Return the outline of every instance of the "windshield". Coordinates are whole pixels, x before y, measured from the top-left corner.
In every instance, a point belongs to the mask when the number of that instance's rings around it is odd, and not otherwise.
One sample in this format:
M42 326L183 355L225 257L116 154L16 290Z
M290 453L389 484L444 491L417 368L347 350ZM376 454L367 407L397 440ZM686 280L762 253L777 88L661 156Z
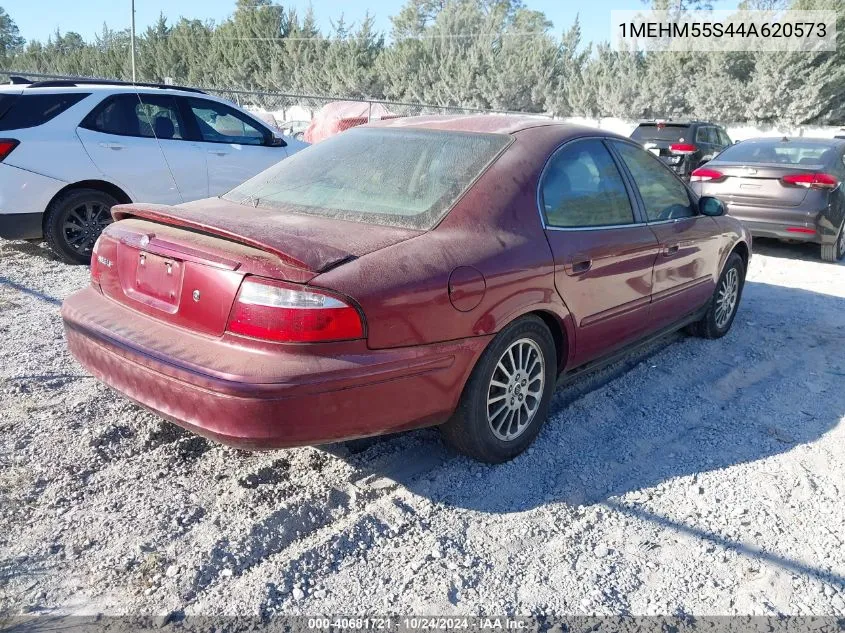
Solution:
M762 139L758 140L748 140L731 146L724 150L718 157L719 161L750 163L783 164L790 165L815 165L826 164L836 154L836 149L827 143Z
M360 128L344 132L295 154L229 192L223 198L236 202L264 208L289 208L298 213L416 229L430 229L437 222L483 170L509 144L510 138L504 135L398 128Z
M630 138L637 140L660 140L676 142L692 141L691 131L688 125L675 125L667 124L664 126L659 126L655 124L640 124L632 133Z

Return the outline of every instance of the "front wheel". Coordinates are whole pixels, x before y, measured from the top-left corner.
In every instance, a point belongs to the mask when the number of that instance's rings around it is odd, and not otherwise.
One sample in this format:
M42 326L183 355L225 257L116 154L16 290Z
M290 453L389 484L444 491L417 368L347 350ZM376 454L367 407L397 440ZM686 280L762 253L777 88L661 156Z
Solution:
M54 200L46 212L44 232L46 241L53 252L66 263L75 264L86 264L90 263L93 246L102 231L112 220L111 207L119 202L114 197L102 191L91 189L79 189L70 191Z
M459 451L478 460L489 463L500 463L511 459L523 451L532 443L546 419L557 373L557 360L554 342L548 328L539 317L527 316L514 322L500 332L480 357L465 387L458 408L453 416L441 429L446 441Z
M742 258L736 253L732 253L729 257L718 281L713 295L710 300L706 314L701 320L693 324L690 328L691 333L704 338L713 339L722 337L730 330L736 314L741 297L745 279L745 267Z

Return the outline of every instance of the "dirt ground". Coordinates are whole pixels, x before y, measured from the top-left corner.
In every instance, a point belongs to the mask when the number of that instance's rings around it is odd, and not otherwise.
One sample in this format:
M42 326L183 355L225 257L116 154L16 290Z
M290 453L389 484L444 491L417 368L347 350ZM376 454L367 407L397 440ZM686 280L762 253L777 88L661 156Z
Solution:
M550 420L531 450L510 463L489 468L448 452L435 429L331 446L252 454L225 448L189 434L134 405L86 375L66 351L58 308L64 296L88 283L88 269L60 264L38 245L0 241L0 614L237 614L267 616L284 613L525 614L845 614L845 266L820 263L813 249L758 241L734 329L720 341L705 341L678 334L557 392Z

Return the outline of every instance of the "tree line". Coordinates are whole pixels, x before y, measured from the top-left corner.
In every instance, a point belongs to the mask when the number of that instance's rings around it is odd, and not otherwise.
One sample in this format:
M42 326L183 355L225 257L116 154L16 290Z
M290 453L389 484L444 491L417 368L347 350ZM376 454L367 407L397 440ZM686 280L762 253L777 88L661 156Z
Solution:
M845 52L783 53L762 52L712 53L614 52L608 43L584 44L577 15L571 25L556 34L544 13L527 8L521 0L409 0L392 19L389 35L376 31L372 15L351 26L339 17L327 34L319 30L312 10L302 15L271 0L237 0L233 15L219 23L184 17L171 25L163 16L136 37L137 80L161 82L168 78L179 84L248 90L406 101L437 105L551 113L562 116L641 118L692 117L727 122L797 125L845 123ZM45 42L23 40L11 16L0 7L0 69L120 79L131 79L129 31L104 27L90 42L74 32L56 33ZM845 0L743 0L746 8L840 9L839 34L845 33ZM710 6L703 0L656 0L651 6L682 11Z

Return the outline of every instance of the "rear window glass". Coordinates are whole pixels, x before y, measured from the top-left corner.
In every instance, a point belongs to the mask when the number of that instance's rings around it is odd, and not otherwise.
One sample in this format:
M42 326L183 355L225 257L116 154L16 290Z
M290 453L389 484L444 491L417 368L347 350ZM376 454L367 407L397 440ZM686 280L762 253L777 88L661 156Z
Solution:
M750 163L780 164L793 165L817 165L826 164L835 158L837 150L830 145L813 142L770 140L750 140L730 146L719 155L719 161Z
M511 141L505 135L410 129L359 128L341 133L295 154L224 195L226 199L263 208L290 208L295 212L369 223L420 229L431 228L484 169Z
M691 131L689 126L684 126L667 124L666 126L660 127L655 124L641 124L631 133L631 138L635 140L658 140L678 142L685 141L691 141Z
M91 93L80 93L45 94L32 94L14 95L14 100L9 108L0 118L0 130L10 130L34 127L42 124L54 118L89 95ZM0 113L4 108L0 101Z

